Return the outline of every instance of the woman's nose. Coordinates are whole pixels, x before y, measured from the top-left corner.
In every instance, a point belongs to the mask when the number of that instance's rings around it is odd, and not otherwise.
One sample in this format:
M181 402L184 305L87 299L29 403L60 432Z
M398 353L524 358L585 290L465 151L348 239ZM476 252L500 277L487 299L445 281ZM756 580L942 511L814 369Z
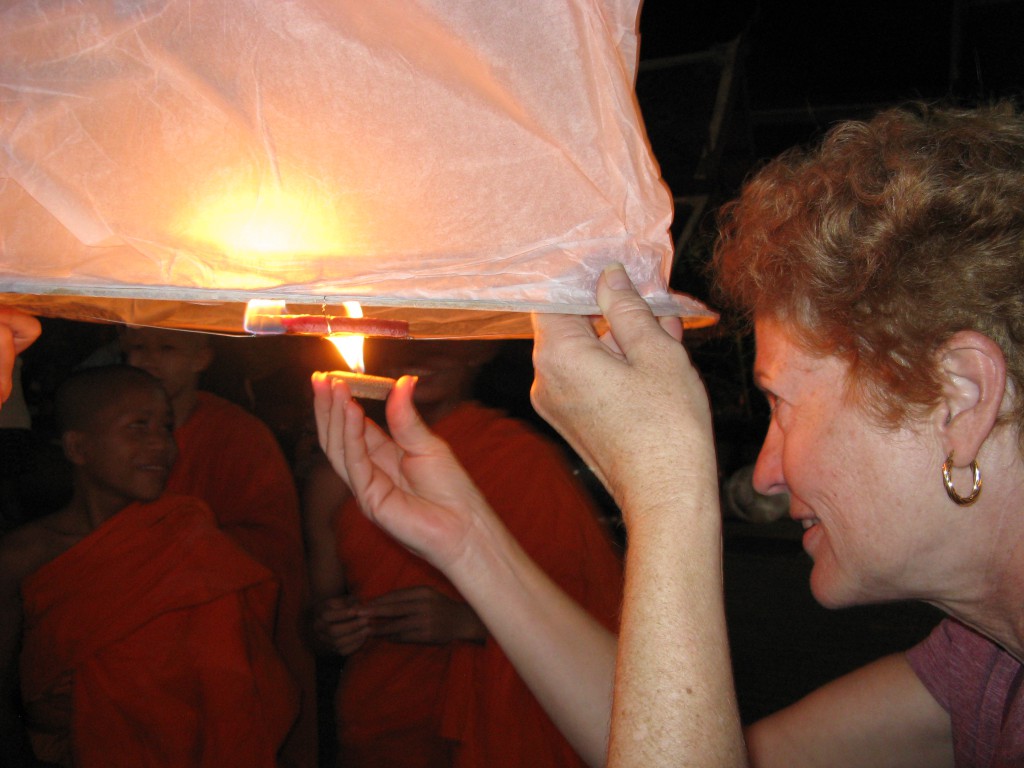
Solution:
M752 478L753 487L759 494L770 495L785 492L786 488L782 470L783 438L782 432L772 420L770 424L756 461Z

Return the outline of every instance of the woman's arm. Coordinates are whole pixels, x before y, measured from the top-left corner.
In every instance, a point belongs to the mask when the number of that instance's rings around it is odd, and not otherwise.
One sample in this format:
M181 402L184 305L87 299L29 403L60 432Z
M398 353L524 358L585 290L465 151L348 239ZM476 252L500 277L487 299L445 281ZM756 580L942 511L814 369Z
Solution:
M367 515L406 546L442 570L477 613L524 680L572 744L591 765L603 765L610 712L616 638L559 589L517 544L443 442L429 431L412 406L413 379L400 379L386 407L391 438L365 417L342 383L332 385L325 376L314 375L315 404L320 441L336 470L346 479Z
M733 766L745 764L745 750L733 686L724 613L720 515L710 409L703 385L680 343L682 330L678 318L656 320L619 265L608 269L599 281L597 299L610 330L600 338L586 317L536 316L534 402L537 409L596 471L621 508L628 532L625 595L619 639L609 763L616 766Z
M751 762L757 768L839 768L868 765L896 768L940 768L953 765L952 731L949 717L912 670L904 654L898 653L881 659L825 685L794 704L755 723L747 731Z

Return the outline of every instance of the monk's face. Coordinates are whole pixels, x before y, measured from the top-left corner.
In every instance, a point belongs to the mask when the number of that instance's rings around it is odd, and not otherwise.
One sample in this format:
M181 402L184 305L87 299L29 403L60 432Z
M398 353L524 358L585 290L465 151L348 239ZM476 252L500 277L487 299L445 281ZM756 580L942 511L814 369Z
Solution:
M172 400L197 389L200 375L212 361L212 351L205 337L201 334L182 331L148 328L126 328L120 340L127 364L143 369L160 380Z
M374 339L366 344L367 373L395 378L405 375L419 376L414 397L416 403L421 409L440 404L456 404L470 397L481 366L490 360L498 350L497 342L474 340L406 340Z
M157 386L129 387L108 405L98 411L89 421L87 428L69 433L65 436L68 455L81 477L92 488L92 493L106 499L115 510L135 501L153 501L162 495L177 453L173 435L173 418L169 400L165 392Z

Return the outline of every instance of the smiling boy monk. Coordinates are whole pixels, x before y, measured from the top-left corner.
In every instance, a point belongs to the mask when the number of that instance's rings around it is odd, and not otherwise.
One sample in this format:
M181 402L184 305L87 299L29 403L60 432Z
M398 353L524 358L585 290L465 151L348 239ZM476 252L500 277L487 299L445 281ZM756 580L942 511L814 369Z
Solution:
M201 375L213 361L215 352L208 334L158 328L127 327L121 337L126 362L144 370L160 380L170 398L179 455L166 487L171 491L200 498L210 507L219 527L255 559L274 573L280 586L274 637L279 653L300 688L301 704L299 716L280 754L282 768L313 768L317 762L315 660L304 635L303 610L309 595L297 491L290 466L270 429L253 414L221 397L200 388Z
M65 454L74 467L74 496L66 508L23 526L0 539L0 742L5 746L0 760L35 766L25 738L26 730L38 760L59 765L108 768L149 765L271 767L297 713L297 691L274 647L272 633L277 590L273 576L218 529L208 508L195 498L163 494L176 455L171 407L160 382L139 368L112 366L81 371L64 383L56 395L55 410ZM25 723L20 723L16 705L18 648Z

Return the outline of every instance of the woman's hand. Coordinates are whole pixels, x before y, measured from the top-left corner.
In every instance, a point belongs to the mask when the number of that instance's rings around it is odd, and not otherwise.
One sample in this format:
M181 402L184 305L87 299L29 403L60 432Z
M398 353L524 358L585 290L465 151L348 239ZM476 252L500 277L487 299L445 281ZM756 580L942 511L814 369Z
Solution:
M443 571L467 552L469 539L481 517L493 514L484 498L454 456L446 443L431 432L419 417L411 400L416 379L409 377L399 379L385 407L390 436L365 416L361 408L351 397L343 382L331 380L327 374L315 373L313 377L314 405L320 444L332 465L353 491L365 515L399 541Z
M597 300L610 329L599 337L589 317L535 313L535 380L531 396L536 410L563 435L623 507L633 489L656 492L659 485L677 481L681 473L715 471L710 410L705 390L681 343L682 327L679 317L655 318L646 302L637 294L621 264L608 267L598 281Z
M41 333L41 326L36 318L18 310L0 306L0 405L7 400L11 393L13 385L12 375L16 357L33 343Z

